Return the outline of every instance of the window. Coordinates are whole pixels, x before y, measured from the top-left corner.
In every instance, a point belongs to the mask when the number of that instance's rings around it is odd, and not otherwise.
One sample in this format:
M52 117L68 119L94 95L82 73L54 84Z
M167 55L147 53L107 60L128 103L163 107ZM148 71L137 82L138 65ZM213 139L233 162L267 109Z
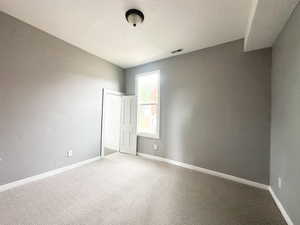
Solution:
M136 87L138 102L138 106L137 131L139 136L154 138L159 138L159 127L160 105L160 71L154 71L152 72L137 75L136 80Z

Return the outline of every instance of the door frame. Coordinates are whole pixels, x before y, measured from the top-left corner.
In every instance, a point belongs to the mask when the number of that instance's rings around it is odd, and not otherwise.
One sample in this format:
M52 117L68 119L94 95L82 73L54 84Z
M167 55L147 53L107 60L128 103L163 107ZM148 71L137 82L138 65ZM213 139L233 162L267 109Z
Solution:
M102 157L104 157L104 134L103 136L104 130L105 112L105 107L104 109L105 103L105 96L109 94L114 95L116 95L121 97L125 94L123 93L118 91L114 91L109 89L103 88L102 91L102 99L101 116L101 132L100 155ZM122 113L122 112L120 114L120 118ZM122 106L121 109L122 110Z

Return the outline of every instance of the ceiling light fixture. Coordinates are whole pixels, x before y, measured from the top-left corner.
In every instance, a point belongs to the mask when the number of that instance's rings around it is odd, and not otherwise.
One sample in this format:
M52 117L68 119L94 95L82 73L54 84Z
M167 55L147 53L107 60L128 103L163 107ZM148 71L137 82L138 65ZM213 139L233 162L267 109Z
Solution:
M179 49L172 51L171 54L175 54L183 51L183 49Z
M126 20L135 27L138 25L136 24L142 23L144 20L144 15L140 10L134 9L130 9L126 12L125 17L126 15Z

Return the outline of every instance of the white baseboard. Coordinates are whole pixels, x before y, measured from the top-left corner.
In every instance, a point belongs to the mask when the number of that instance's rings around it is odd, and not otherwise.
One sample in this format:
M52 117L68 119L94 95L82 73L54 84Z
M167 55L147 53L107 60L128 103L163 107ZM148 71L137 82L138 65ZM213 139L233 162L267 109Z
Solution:
M207 174L218 177L230 180L236 182L251 186L262 189L267 190L269 190L269 186L267 185L252 181L242 178L230 175L215 171L203 168L189 164L173 160L156 156L150 155L151 154L138 153L139 156L150 159L164 162L178 166L189 169L193 170Z
M269 190L271 194L273 199L281 213L288 225L294 225L294 224L289 216L287 212L280 201L277 197L275 193L271 187L269 187Z
M214 176L240 183L269 191L273 199L281 213L288 225L294 225L294 224L286 211L274 192L270 186L252 181L245 179L207 169L196 166L190 164L184 163L169 159L142 153L137 153L139 156L150 159L168 163L174 165L193 170ZM39 180L73 169L98 160L102 157L99 156L88 160L83 161L64 167L50 171L37 175L23 179L3 185L0 185L0 192L2 192L19 186Z
M143 153L137 153L139 156L150 159L168 163L174 165L193 170L207 174L225 179L251 186L269 191L273 199L281 213L288 225L294 225L294 224L288 214L270 186L245 179L222 173L192 165L165 158Z
M1 192L17 187L28 183L46 178L63 172L76 168L95 161L100 159L100 156L91 159L79 162L71 165L53 170L37 175L26 178L9 183L8 184L0 185L0 192Z

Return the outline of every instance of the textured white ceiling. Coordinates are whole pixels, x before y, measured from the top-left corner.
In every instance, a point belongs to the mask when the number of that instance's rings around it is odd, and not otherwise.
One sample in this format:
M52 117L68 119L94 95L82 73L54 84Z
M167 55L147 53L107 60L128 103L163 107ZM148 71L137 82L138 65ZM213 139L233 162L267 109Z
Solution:
M272 14L267 6L256 12L257 7L253 8L253 1L296 1L294 0L87 0L0 0L0 10L86 51L105 59L124 68L131 67L171 56L170 52L179 48L185 49L181 54L227 42L243 38L247 35L249 46L257 46L261 47L270 43L260 38L260 32L264 32L261 27L256 30L263 21L264 14ZM131 8L137 8L143 11L145 15L144 23L135 28L131 27L125 19L125 12ZM267 35L266 39L273 41L274 36ZM272 23L272 19L268 19L268 23ZM275 18L274 23L279 23ZM257 23L255 18L259 18Z
M0 0L0 10L13 16L80 48L120 66L126 68L163 58L170 57L173 49L184 48L184 53L230 41L243 38L248 18L251 2L246 0L125 0L21 0ZM125 11L133 7L142 10L145 15L145 22L136 28L130 27L125 18Z
M290 16L293 11L299 0L253 0L252 8L249 16L249 20L248 27L246 33L245 42L244 47L245 51L249 51L269 47L271 47L280 33Z

